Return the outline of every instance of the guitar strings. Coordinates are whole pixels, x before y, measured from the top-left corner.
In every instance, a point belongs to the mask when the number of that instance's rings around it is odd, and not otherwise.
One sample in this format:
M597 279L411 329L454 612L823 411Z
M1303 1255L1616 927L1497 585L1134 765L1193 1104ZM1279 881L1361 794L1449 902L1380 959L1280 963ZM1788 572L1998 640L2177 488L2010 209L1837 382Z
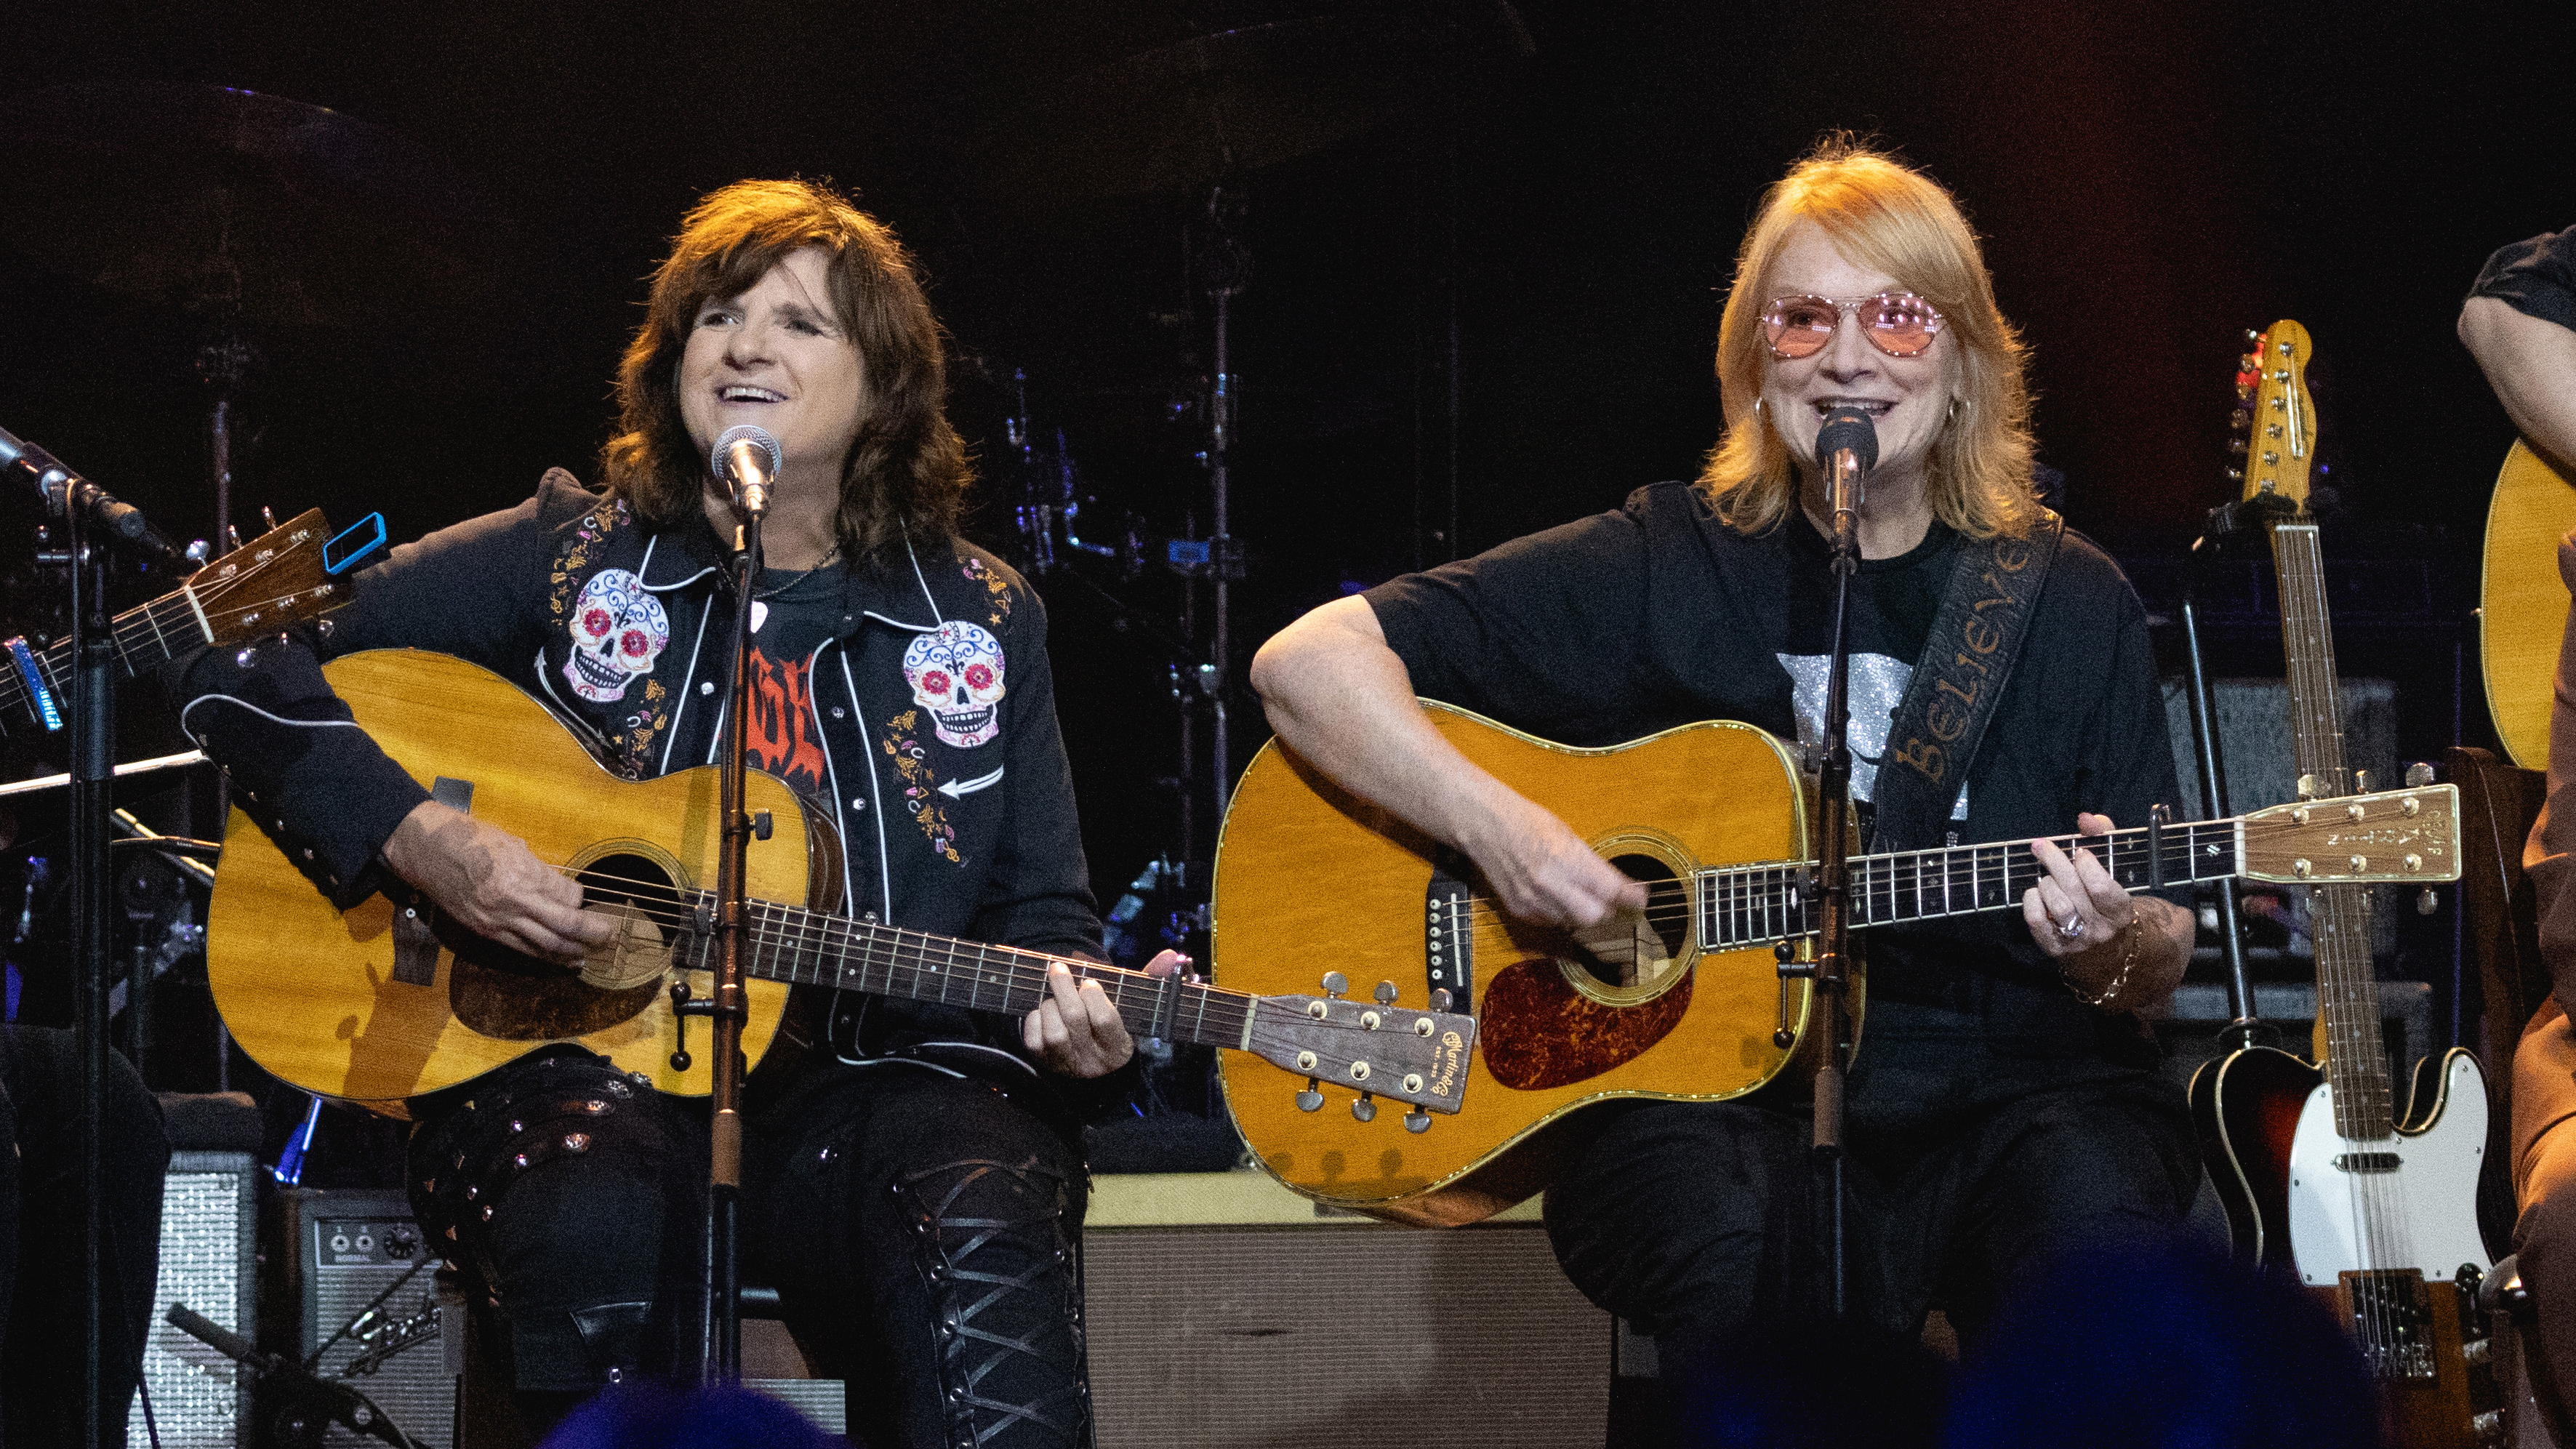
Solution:
M2376 1274L2417 1265L2395 1177L2362 1152L2394 1148L2393 1104L2366 935L2365 895L2355 886L2323 886L2310 891L2311 943L2318 970L2319 1010L2327 1025L2324 1071L2333 1106L2335 1134L2348 1157L2339 1168L2360 1271ZM2313 525L2276 527L2272 534L2290 668L2294 754L2302 774L2321 777L2319 796L2339 797L2347 786L2340 702L2316 531ZM2385 1280L2372 1277L2355 1283L2357 1330L2375 1366L2407 1339Z
M1109 964L935 935L890 925L857 921L772 902L754 901L752 918L746 922L746 941L756 953L785 954L792 979L825 986L847 977L839 963L854 961L861 980L880 968L891 984L895 970L907 964L948 981L955 974L1002 977L1002 981L976 980L976 989L997 984L1002 991L1046 995L1051 967L1061 961L1081 978L1100 981L1121 1007L1127 1004L1122 993L1131 985L1162 993L1162 978ZM675 935L700 935L698 911L677 904L683 894L706 898L705 891L683 892L666 884L593 869L557 866L561 875L619 896L614 915L670 928ZM1182 1017L1218 1025L1228 1037L1239 1036L1251 997L1205 983L1184 981L1181 987L1205 993L1204 1003L1173 1012L1175 1025ZM908 951L903 938L908 935L919 939Z

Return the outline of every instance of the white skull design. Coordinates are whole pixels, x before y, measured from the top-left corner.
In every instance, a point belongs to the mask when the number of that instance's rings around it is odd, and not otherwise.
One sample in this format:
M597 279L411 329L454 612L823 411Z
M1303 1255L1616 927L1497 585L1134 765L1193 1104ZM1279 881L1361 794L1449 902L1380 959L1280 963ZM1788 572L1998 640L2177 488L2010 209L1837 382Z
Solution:
M635 677L649 673L669 639L668 617L661 601L643 589L635 573L611 568L597 573L585 584L567 625L574 649L562 673L581 698L600 703L619 701Z
M955 748L971 748L989 742L998 732L998 704L1005 692L1003 653L992 633L970 622L952 621L917 636L904 655L903 672L917 703L932 714L936 736Z

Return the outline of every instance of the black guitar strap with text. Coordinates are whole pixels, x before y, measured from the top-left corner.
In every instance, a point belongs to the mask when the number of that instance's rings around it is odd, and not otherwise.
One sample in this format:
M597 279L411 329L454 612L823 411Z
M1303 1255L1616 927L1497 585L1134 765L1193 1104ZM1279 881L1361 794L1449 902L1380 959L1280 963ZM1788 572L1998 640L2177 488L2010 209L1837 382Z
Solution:
M2044 506L2027 537L1964 542L1922 655L1894 716L1872 794L1874 822L1870 851L1921 849L1938 843L2028 632L2029 622L2063 533L2063 518Z

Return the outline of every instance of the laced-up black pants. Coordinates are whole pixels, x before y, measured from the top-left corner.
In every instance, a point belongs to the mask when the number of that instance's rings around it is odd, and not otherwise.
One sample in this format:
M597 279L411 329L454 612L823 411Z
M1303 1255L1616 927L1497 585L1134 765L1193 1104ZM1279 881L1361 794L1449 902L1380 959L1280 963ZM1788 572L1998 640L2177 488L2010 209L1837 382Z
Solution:
M994 1087L916 1068L824 1068L747 1123L743 1243L748 1276L778 1286L787 1323L820 1372L848 1380L851 1436L878 1449L1051 1449L1092 1443L1081 1312L1079 1239L1087 1185L1078 1153L1062 1133ZM487 1289L507 1326L520 1390L563 1403L623 1372L669 1373L703 1228L704 1112L631 1084L589 1053L559 1050L513 1064L425 1122L412 1147L414 1200L449 1256Z

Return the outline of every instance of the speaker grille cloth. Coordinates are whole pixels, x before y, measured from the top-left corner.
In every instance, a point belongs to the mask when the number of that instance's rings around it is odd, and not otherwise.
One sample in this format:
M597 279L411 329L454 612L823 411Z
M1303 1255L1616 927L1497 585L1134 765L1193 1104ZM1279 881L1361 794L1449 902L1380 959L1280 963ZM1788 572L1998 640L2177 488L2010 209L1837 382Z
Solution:
M1611 1373L1609 1320L1562 1277L1543 1233L1535 1224L1436 1230L1344 1223L1335 1226L1094 1229L1085 1238L1090 1360L1100 1443L1128 1449L1188 1449L1313 1444L1342 1449L1550 1449L1602 1443Z
M229 1359L166 1322L171 1303L183 1303L218 1324L250 1336L254 1253L255 1163L245 1153L175 1152L164 1188L163 1219L154 1313L144 1361L145 1382L163 1449L232 1449L247 1444L247 1375ZM132 1449L146 1449L151 1444L140 1399L129 1411L128 1442Z

